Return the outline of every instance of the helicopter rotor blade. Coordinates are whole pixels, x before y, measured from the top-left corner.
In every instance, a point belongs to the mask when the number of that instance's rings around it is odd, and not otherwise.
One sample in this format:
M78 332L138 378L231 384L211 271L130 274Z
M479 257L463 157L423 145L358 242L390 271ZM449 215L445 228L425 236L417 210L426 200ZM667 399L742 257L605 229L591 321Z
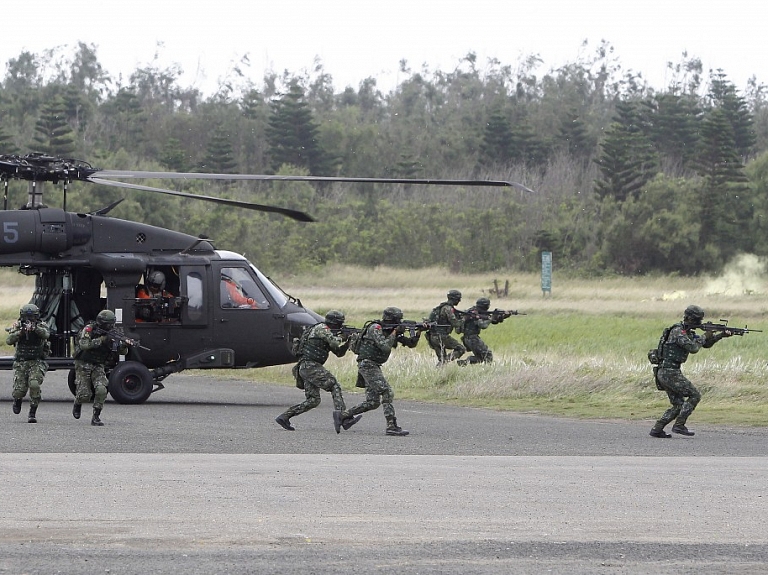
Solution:
M230 174L134 171L101 170L97 172L99 178L114 178L118 179L129 178L154 179L179 179L192 180L197 179L220 180L290 181L317 182L379 183L396 184L436 185L482 187L513 187L529 193L535 193L533 190L517 182L498 180L468 180L434 179L382 178L308 176L286 175Z
M300 211L291 209L245 202L222 198L187 193L123 182L100 178L91 176L84 180L92 183L122 188L133 189L143 191L148 191L181 197L197 199L230 206L265 212L276 213L289 217L298 221L307 222L312 222L316 221L310 215Z

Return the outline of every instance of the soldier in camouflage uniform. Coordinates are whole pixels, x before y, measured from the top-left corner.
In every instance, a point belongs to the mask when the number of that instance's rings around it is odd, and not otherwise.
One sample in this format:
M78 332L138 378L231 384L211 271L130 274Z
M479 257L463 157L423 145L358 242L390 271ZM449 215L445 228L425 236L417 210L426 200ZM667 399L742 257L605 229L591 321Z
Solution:
M476 305L468 309L463 316L462 337L462 341L467 348L474 354L465 360L459 361L459 365L463 365L481 363L490 363L494 360L492 352L480 337L480 331L487 328L492 324L501 323L504 318L495 318L489 314L490 302L488 298L483 297L476 300Z
M463 323L456 313L455 308L461 300L462 295L459 290L452 289L447 294L447 300L432 310L428 321L438 324L430 328L426 335L426 340L438 358L438 366L460 358L467 350L454 338L450 334L455 328L459 334Z
M337 424L364 412L376 409L382 404L387 426L385 433L391 436L405 436L410 433L398 426L394 408L392 404L394 393L383 375L381 367L388 359L392 350L399 344L412 348L416 346L420 338L420 331L413 336L405 336L402 326L403 312L397 307L388 307L383 311L382 319L371 322L360 335L361 339L358 355L358 387L365 387L367 400L345 411L334 411L334 418Z
M350 346L338 334L345 320L344 313L333 309L325 315L325 322L306 328L310 331L301 338L304 342L299 351L300 357L298 363L294 366L293 371L298 383L303 385L306 397L305 402L292 406L274 420L286 430L295 431L289 419L306 412L318 406L321 402L321 389L331 393L335 411L344 411L346 408L340 385L336 379L323 365L327 360L331 351L338 357L344 356ZM338 434L342 425L347 430L362 417L344 419L339 426L334 422Z
M28 423L37 423L36 413L41 397L41 386L48 367L44 359L48 356L50 331L47 325L40 321L40 315L39 308L33 304L27 304L21 307L19 318L11 327L7 328L8 335L6 339L7 345L16 346L13 367L14 374L13 397L13 413L17 414L21 412L22 400L29 390L30 404L28 416Z
M116 318L114 313L110 310L103 310L97 314L96 320L85 325L77 336L75 357L76 393L72 413L77 420L81 417L81 404L89 402L93 396L93 413L91 425L96 426L103 426L100 416L107 394L108 381L105 371L105 365L115 354L124 356L128 351L128 345L121 341L117 341L117 349L113 349L114 340L100 332L108 332L114 329Z
M685 309L683 321L672 326L662 348L662 357L656 376L658 387L667 392L671 405L651 429L650 436L660 438L668 438L672 436L664 431L664 427L674 419L672 432L687 436L693 436L694 432L687 429L685 423L701 399L701 394L696 388L681 372L681 365L686 362L690 353L697 353L702 348L710 348L724 337L732 336L732 332L726 330L718 334L707 332L702 335L697 335L694 330L701 325L705 314L703 308L693 304Z

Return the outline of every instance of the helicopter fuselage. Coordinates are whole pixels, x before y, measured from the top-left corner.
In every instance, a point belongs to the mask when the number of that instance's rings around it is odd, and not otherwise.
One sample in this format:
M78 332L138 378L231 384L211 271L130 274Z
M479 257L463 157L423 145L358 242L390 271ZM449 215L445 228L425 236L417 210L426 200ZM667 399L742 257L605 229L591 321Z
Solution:
M52 354L48 360L49 369L70 369L74 362L74 339L79 329L105 308L114 311L123 334L141 344L131 347L125 359L148 368L155 382L184 369L261 367L295 362L290 343L306 326L319 322L321 317L284 292L240 254L215 249L209 241L167 229L101 215L79 214L51 208L0 211L0 266L17 267L21 273L37 277L32 302L39 306L43 318L51 327ZM137 287L154 269L162 272L167 280L164 293L148 300L137 298ZM0 369L10 369L13 358L0 358Z

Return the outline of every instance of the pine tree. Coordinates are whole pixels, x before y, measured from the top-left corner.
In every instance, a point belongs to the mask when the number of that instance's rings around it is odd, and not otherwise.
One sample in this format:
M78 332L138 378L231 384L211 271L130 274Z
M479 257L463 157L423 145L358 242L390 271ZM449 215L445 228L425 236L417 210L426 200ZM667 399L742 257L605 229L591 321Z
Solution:
M481 164L489 166L510 163L514 143L514 139L511 127L509 121L500 106L493 110L488 118L483 134L483 138L480 146Z
M649 136L660 156L665 158L668 162L683 167L690 166L695 157L697 148L701 118L701 111L695 101L690 97L682 97L673 93L657 94L652 99L643 101L645 120L644 124L648 127Z
M602 176L596 183L596 193L602 198L611 197L620 202L635 194L658 173L658 157L651 142L644 132L641 123L641 119L634 104L629 102L621 102L616 105L618 116L606 131L605 140L600 144L601 152L597 161Z
M711 77L711 85L709 96L714 106L722 109L733 130L734 144L744 162L752 154L756 139L754 128L754 120L746 102L744 98L739 96L734 85L726 79L726 75L721 71L719 71Z
M74 153L76 147L73 131L67 120L65 101L60 97L55 97L43 108L35 126L35 132L34 143L35 151L47 153L59 157L71 157Z
M747 228L752 218L752 203L750 199L750 190L733 133L733 128L725 111L716 108L706 115L701 128L701 139L696 168L705 181L700 197L701 217L700 249L710 244L721 257L715 264L722 264L739 250L749 248Z
M166 142L161 151L159 161L163 166L172 171L184 172L188 168L186 151L182 148L181 143L178 139L171 137Z
M207 145L205 158L200 167L201 172L221 173L223 174L237 172L237 162L234 156L230 134L219 125L214 131Z
M571 108L566 113L560 123L556 139L573 158L585 159L592 154L593 146L588 137L587 128L585 123L575 108Z
M318 140L319 129L312 116L312 112L304 99L303 89L294 81L287 94L277 101L273 102L266 135L269 143L272 170L278 171L282 165L287 164L308 169L311 175L330 175L332 171L332 163L330 158L321 147Z

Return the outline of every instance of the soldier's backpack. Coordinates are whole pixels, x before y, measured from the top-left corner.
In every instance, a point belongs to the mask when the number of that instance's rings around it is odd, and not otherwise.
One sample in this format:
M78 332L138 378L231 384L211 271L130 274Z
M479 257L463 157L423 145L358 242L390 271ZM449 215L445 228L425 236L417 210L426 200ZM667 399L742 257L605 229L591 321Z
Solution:
M664 390L658 380L658 371L663 359L663 349L670 332L674 326L669 327L665 328L660 338L656 348L654 348L648 351L648 357L649 361L653 366L654 381L658 390Z
M309 326L305 326L301 336L293 339L291 347L291 353L299 359L303 354L304 349L308 340L311 329L320 323Z
M671 331L673 326L665 328L660 338L656 348L654 348L648 351L648 359L651 364L656 365L660 365L663 359L663 348L666 341Z
M371 324L374 322L372 321L367 321L359 331L350 335L349 340L349 350L353 352L356 356L359 354L360 349L363 339L363 335Z

